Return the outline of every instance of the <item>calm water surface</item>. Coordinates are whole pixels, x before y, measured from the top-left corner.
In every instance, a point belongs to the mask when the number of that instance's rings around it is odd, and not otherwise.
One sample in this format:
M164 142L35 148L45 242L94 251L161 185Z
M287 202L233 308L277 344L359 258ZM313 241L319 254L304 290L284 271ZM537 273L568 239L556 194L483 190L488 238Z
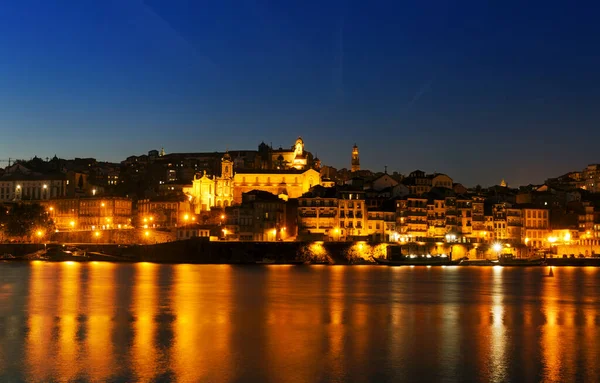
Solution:
M233 266L31 262L27 263L0 263L0 382L441 382L468 381L495 382L515 381L530 382L600 381L600 270L593 268L554 268L554 278L545 277L548 268L404 267L350 266L286 266L240 267Z

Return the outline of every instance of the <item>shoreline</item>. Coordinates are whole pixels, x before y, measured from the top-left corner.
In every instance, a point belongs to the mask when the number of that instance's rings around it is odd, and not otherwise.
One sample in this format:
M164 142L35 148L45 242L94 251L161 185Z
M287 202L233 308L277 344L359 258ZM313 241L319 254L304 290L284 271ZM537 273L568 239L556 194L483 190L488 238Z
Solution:
M163 264L269 265L300 264L315 265L379 265L375 259L390 257L397 253L394 244L357 242L244 242L210 241L199 237L186 240L154 244L125 245L111 244L33 244L0 244L0 261L15 262L23 262L37 260L52 262L72 261L77 262L103 262L126 263L148 262ZM536 267L545 266L600 267L600 257L591 258L545 258L545 265L485 265L469 264L468 267ZM408 260L406 264L382 265L387 267L410 266L412 261ZM422 266L444 266L444 264L423 262Z

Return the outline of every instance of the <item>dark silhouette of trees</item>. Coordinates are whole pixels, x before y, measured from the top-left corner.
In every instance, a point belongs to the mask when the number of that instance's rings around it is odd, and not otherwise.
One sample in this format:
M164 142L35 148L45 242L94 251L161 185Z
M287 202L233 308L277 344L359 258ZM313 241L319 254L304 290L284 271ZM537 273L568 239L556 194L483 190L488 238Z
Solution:
M55 228L54 222L42 206L38 204L16 204L7 214L5 208L0 208L3 212L0 215L0 223L6 235L16 237L30 237L40 230L47 237Z

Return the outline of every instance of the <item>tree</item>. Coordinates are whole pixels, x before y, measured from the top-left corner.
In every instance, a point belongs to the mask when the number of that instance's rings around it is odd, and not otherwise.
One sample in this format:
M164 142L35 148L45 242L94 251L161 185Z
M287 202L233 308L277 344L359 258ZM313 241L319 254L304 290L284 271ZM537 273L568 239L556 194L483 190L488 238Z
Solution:
M78 189L83 189L84 184L83 175L80 175L78 181Z
M13 207L4 219L4 228L7 235L17 237L28 237L39 231L43 232L46 235L54 230L54 223L42 206L38 204L20 204Z

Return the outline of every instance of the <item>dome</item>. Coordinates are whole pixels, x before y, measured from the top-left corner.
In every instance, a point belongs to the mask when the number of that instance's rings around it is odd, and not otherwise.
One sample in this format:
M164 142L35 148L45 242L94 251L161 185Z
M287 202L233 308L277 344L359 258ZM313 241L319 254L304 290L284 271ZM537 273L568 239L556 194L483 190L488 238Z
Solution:
M231 157L229 153L228 152L228 151L224 154L223 159L225 161L231 161Z

